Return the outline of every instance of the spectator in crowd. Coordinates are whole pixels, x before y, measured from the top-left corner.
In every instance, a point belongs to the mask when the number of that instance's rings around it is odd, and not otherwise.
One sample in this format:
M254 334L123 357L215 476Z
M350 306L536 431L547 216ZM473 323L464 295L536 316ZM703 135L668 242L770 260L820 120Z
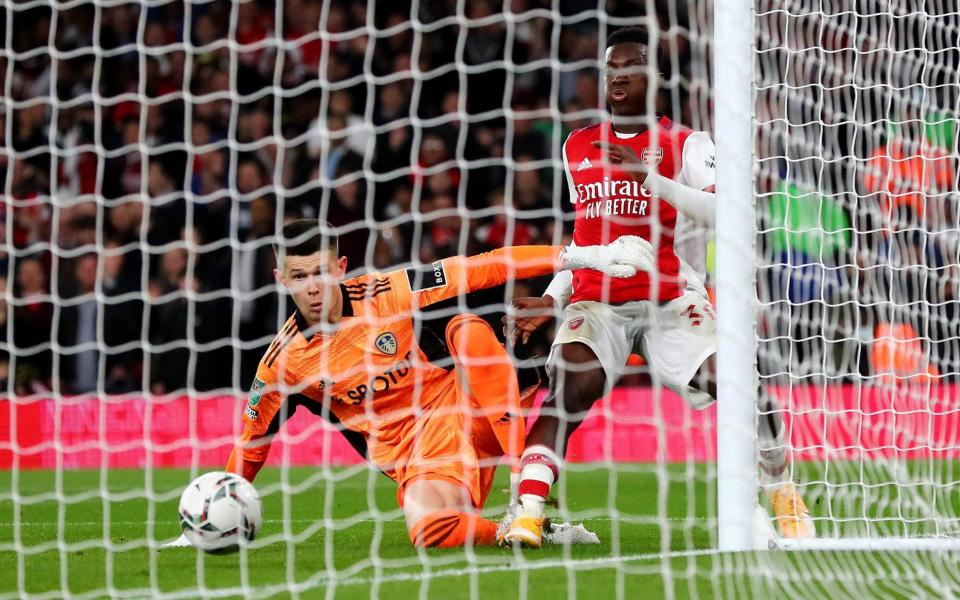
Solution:
M48 288L47 269L39 258L32 256L18 260L16 282L14 295L17 300L13 313L13 346L16 350L17 365L16 386L19 393L41 392L50 389L52 361L52 353L50 348L53 316L53 305L48 296Z
M363 155L367 150L368 141L371 136L371 127L365 121L363 116L355 113L351 96L346 90L334 90L329 95L328 106L327 110L328 114L340 117L345 121L347 130L346 145L350 150L359 156ZM319 116L311 125L311 130L319 128Z
M553 186L541 179L541 171L536 167L534 155L519 155L514 173L512 203L514 208L520 212L520 218L534 226L545 226L545 221L554 219L553 214L547 214L554 205L552 197Z
M272 196L263 195L250 202L250 227L244 245L239 254L237 285L241 298L238 302L240 321L240 337L242 341L260 340L275 335L277 327L277 295L274 290L274 270L276 263L271 244L276 228L275 202ZM258 345L244 352L244 368L255 369L262 353Z
M316 131L316 136L308 145L309 156L314 159L319 159L319 163L312 178L317 179L323 178L327 180L334 180L342 166L349 171L358 168L362 161L359 155L352 151L346 141L348 137L347 124L345 117L340 115L328 115L326 122L326 131Z
M7 335L9 312L8 304L6 298L8 282L6 276L0 275L0 293L3 297L3 301L0 304L0 341L5 349L8 342ZM4 349L0 348L0 394L5 393L9 386L10 370L10 359L9 352Z
M540 160L547 157L547 143L542 133L535 128L535 121L530 114L532 107L525 103L517 103L514 107L514 117L512 121L513 128L512 147L512 154L515 159L521 156L528 156L535 160Z
M485 249L490 250L500 247L531 244L536 234L534 227L524 220L512 218L506 209L504 193L498 189L491 193L489 200L489 206L493 208L500 208L488 222L477 229L477 239L484 244ZM511 235L511 224L513 230Z
M348 269L363 269L369 259L367 255L370 232L365 209L367 198L365 181L357 177L343 178L333 189L327 209L327 222L338 228L340 254L348 258ZM341 172L341 177L348 177L347 173Z
M426 134L423 138L417 162L411 167L413 182L422 184L426 188L425 193L428 197L447 195L455 192L460 180L459 170L454 165L444 164L451 162L451 156L447 141L440 133L433 131Z
M107 352L104 388L108 393L125 393L140 388L143 358L141 329L144 316L144 302L138 293L141 287L139 269L135 274L124 266L133 253L124 251L117 241L108 239L100 256L102 263L99 288L104 297L103 316L103 341Z
M157 275L150 279L148 290L152 316L150 326L150 341L154 348L150 355L151 363L151 391L156 394L164 394L186 388L190 357L186 342L194 334L188 330L189 304L186 295L187 290L196 291L196 281L187 275L187 249L175 248L167 251L160 258Z
M245 196L261 190L267 185L268 174L262 163L254 157L247 157L238 164L236 179L236 190L238 194Z
M65 350L65 355L61 358L59 375L62 389L72 393L85 393L97 390L100 370L99 327L98 302L95 296L97 280L97 255L87 254L73 260L72 283L65 299L65 306L61 308L58 331L61 343Z

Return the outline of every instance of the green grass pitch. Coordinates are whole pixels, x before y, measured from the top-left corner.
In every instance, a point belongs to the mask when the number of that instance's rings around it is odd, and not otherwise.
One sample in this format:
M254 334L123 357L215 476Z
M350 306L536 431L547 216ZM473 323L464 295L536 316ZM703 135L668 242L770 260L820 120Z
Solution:
M266 469L255 482L264 499L265 524L254 549L227 556L208 556L191 549L150 549L148 539L163 543L177 536L176 503L191 474L183 470L64 471L60 480L52 471L0 472L0 597L61 596L286 597L293 591L303 597L370 598L582 598L873 598L946 598L960 594L960 557L951 553L773 552L717 554L713 469L700 465L621 465L611 470L599 465L572 465L557 488L562 510L600 535L601 546L547 547L537 552L489 548L420 551L411 548L395 500L395 486L383 476L363 469ZM911 520L910 507L938 506L940 514L960 515L960 499L955 488L937 489L921 501L895 504L897 486L858 487L856 492L815 484L806 490L814 515L852 516L842 527L864 528L857 509L867 505L888 511L891 531ZM937 479L958 481L960 468L927 464L906 468L901 477L940 468ZM503 468L486 510L491 518L498 518L505 506ZM822 478L822 471L809 469L797 476L810 482ZM65 505L43 495L57 492L69 500ZM927 527L922 517L911 527ZM155 502L144 499L146 489Z

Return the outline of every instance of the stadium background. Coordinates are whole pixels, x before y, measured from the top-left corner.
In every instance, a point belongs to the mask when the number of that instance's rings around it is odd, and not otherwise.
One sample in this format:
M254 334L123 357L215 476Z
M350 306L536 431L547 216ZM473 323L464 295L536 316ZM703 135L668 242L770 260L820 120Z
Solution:
M0 374L13 394L106 392L244 389L264 345L288 312L273 294L270 237L286 218L323 215L341 230L342 251L355 271L484 250L506 244L559 243L570 233L571 220L558 157L566 132L601 118L595 55L608 18L640 17L651 4L660 22L659 61L663 78L656 109L692 128L710 130L708 4L607 2L601 14L591 2L561 2L562 23L546 17L552 3L521 0L510 3L512 20L501 19L499 3L480 1L465 4L469 27L459 27L456 2L380 3L372 16L363 3L333 2L325 14L321 2L285 1L280 24L272 2L241 3L232 35L241 49L230 49L230 4L170 2L142 10L135 3L104 7L96 34L92 4L58 11L54 38L47 6L2 14L11 20L10 103L2 115L3 249L0 280L9 300L2 307ZM844 86L813 87L838 76L852 49L870 50L869 42L838 35L821 35L816 15L799 16L787 26L772 15L760 23L772 46L762 62L784 86L760 86L758 150L765 263L760 266L761 299L769 303L767 328L788 327L792 335L772 336L761 348L761 366L789 363L794 376L820 367L822 337L838 374L884 372L956 375L960 361L957 319L956 201L944 194L955 186L955 167L947 152L955 140L949 69L925 69L915 85L870 88L860 100L843 93ZM920 20L905 20L890 41L941 52L943 44L920 35ZM881 51L859 64L853 80L868 80L885 66ZM853 289L878 304L839 309ZM810 159L811 140L826 139L824 159ZM515 295L538 293L543 282L519 282ZM548 332L533 341L533 353L545 351ZM271 38L280 34L286 49L279 60ZM826 52L785 51L816 47L820 35ZM324 19L325 35L304 27ZM50 341L62 346L61 360L54 361ZM475 304L500 301L500 289ZM46 47L52 40L61 58L52 59ZM369 19L381 32L375 37L364 28ZM15 369L9 363L9 348L18 348ZM102 383L95 376L104 350ZM905 61L903 77L918 71ZM823 112L833 121L810 121ZM98 68L93 48L103 49Z
M458 24L432 25L456 14L456 2L419 3L418 64L413 65L409 2L379 3L373 23L397 33L374 38L363 29L368 19L363 3L333 2L324 16L320 2L288 1L276 28L271 1L240 4L234 36L238 44L258 44L281 31L288 50L280 61L269 46L234 52L226 45L231 9L226 1L191 5L193 30L184 32L184 4L176 2L146 9L142 46L136 46L141 9L130 3L102 9L99 34L93 34L94 12L90 4L59 12L54 42L69 58L52 62L47 51L51 12L45 7L14 13L12 48L28 57L17 61L11 90L15 100L26 101L54 92L60 107L54 124L49 102L28 103L5 113L12 131L2 168L10 199L4 214L11 237L3 268L15 300L9 315L14 346L25 350L8 376L10 392L29 394L55 389L66 394L95 391L99 350L106 350L104 392L245 389L264 346L289 312L276 304L270 236L285 219L321 215L341 230L341 248L353 272L517 244L565 241L572 225L558 151L568 131L599 119L600 100L595 62L600 24L589 2L561 3L570 22L556 30L551 20L526 11L551 8L548 2L513 2L512 11L528 16L509 27L500 19L469 28L458 51ZM663 40L664 68L678 71L658 103L660 110L701 129L709 122L703 74L690 76L689 15L680 10L673 33ZM489 18L499 3L467 2L466 18ZM331 41L322 62L323 40L303 24L320 22L323 15ZM95 76L93 46L104 49L95 104L90 97ZM612 16L636 15L636 4L622 1L606 7ZM78 346L98 340L96 328L75 325L102 322L102 348L77 351ZM540 293L543 281L519 283L516 295ZM56 368L48 343L54 338L65 348ZM496 290L478 303L502 302L503 290ZM329 85L326 95L317 74L322 63ZM469 71L465 76L451 60L457 55ZM106 296L99 314L94 292ZM665 30L671 14L662 3ZM533 343L544 352L546 336ZM60 158L52 162L51 140Z

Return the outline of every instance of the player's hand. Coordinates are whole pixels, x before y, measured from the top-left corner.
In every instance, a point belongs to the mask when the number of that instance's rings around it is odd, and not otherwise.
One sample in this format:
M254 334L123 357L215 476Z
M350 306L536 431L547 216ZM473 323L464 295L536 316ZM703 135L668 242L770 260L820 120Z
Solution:
M566 246L561 257L561 265L563 269L575 269L588 268L600 271L612 277L619 278L628 278L636 275L637 271L653 272L656 267L656 258L652 244L648 241L637 236L622 236L608 245L584 246Z
M555 302L551 296L538 297L525 297L514 299L502 319L505 336L511 339L512 344L516 344L519 339L523 344L527 343L531 334L544 325L553 317Z
M641 159L631 147L611 143L597 140L592 142L593 146L603 151L606 159L610 163L618 166L628 174L640 184L644 184L648 169Z

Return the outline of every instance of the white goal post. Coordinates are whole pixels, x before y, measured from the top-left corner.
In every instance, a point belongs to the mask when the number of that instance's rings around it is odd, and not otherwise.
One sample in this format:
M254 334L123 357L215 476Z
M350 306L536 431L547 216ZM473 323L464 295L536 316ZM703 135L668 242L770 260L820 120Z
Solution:
M957 295L960 224L957 199L958 11L951 3L868 0L861 3L717 0L714 5L714 81L718 195L716 269L719 324L718 357L718 524L720 549L929 550L960 548L957 472L958 366ZM755 451L758 386L775 398L785 420L795 479L813 513L818 537L804 540L769 539L755 518L759 497Z
M754 531L757 500L756 461L756 395L755 326L757 305L754 262L743 258L754 253L756 233L753 146L752 102L754 23L753 10L749 3L735 0L717 0L714 5L715 124L718 149L716 158L718 199L716 249L716 271L718 315L717 374L718 400L717 412L718 510L719 548L728 552L754 548L759 535Z

